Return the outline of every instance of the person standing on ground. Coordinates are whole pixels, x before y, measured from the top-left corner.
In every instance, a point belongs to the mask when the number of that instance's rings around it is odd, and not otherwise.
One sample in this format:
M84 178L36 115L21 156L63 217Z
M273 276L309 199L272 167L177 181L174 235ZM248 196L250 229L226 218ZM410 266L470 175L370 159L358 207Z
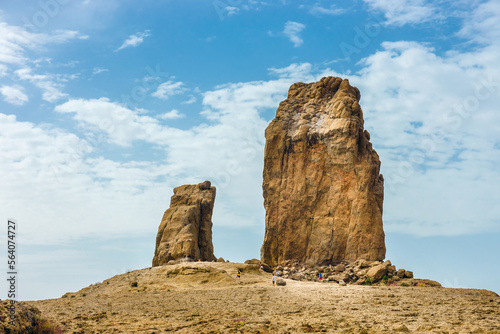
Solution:
M276 277L273 273L272 282L273 286L275 286L276 278Z
M239 269L237 271L237 278L240 279L241 273Z
M319 272L318 277L319 277L319 281L323 281L322 280L323 277L321 272Z

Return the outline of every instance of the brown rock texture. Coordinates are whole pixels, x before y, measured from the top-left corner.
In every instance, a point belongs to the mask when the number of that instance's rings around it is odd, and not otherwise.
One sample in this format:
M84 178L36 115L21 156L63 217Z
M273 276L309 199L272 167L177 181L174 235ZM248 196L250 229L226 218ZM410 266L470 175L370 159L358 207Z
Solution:
M166 264L171 260L175 260L183 258L190 258L191 260L216 261L213 250L212 237L212 215L216 192L215 187L211 186L210 180L196 185L184 185L175 188L171 201L170 207L165 212L158 230L154 257L152 263L153 266L158 266Z
M344 261L354 261L361 258L372 261L384 259L386 250L382 219L383 201L383 177L380 173L380 159L369 141L370 135L364 128L363 113L359 103L360 93L358 89L350 85L348 80L335 77L326 77L315 83L295 83L290 87L287 99L281 102L274 120L267 126L263 180L264 205L266 210L266 223L265 238L261 250L261 260L272 266L296 260L309 265L322 265Z

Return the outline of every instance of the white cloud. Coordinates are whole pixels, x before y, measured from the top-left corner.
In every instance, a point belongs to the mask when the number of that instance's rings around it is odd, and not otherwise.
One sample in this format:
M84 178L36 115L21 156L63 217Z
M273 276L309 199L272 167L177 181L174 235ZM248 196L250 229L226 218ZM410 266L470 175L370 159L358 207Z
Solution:
M170 111L159 115L157 118L165 120L176 119L185 117L185 115L180 113L178 110L174 109Z
M151 143L166 145L169 139L174 139L180 130L168 128L161 126L157 119L147 116L140 116L141 110L132 110L127 108L119 103L113 102L106 98L98 99L72 99L62 104L55 107L55 112L74 114L74 119L78 121L82 127L99 131L105 133L108 137L109 142L123 146L130 146L133 141L141 140Z
M10 25L4 22L0 22L0 63L2 63L13 65L20 65L25 64L28 59L26 55L26 50L36 50L42 48L46 45L55 44L61 44L73 39L80 38L78 39L87 38L76 31L58 30L51 34L39 33L31 33L20 27Z
M346 12L346 10L342 8L338 8L334 5L332 5L328 8L322 7L320 4L316 3L315 5L310 8L310 13L316 15L321 15L323 14L328 15L332 15L334 16L342 14Z
M146 30L143 32L139 32L135 34L129 36L118 49L115 50L115 52L122 50L129 47L136 47L141 44L143 43L144 39L145 38L150 36L150 30Z
M6 65L2 64L0 64L0 77L3 77L7 75L8 67Z
M43 91L42 98L47 101L52 103L57 101L67 96L67 94L60 91L62 85L54 81L52 77L49 75L32 74L32 70L29 68L24 68L14 71L20 79L29 81L39 88Z
M21 105L22 105L28 101L28 96L24 93L24 89L22 86L16 85L10 86L4 85L0 87L0 92L3 96L4 101L11 104L20 106Z
M225 8L226 12L227 10L227 15L230 16L231 16L238 13L240 9L238 7L228 6L226 7Z
M108 72L109 70L105 68L95 67L94 68L92 74L95 75L105 72Z
M165 99L165 100L172 96L181 94L187 91L188 91L188 89L184 87L183 88L184 84L183 82L175 82L171 80L168 81L163 83L159 85L157 89L152 95L153 96L158 98Z
M477 7L470 15L465 18L464 25L458 34L473 41L489 44L493 41L500 41L500 32L498 28L500 25L500 3L497 1L490 1L479 4Z
M61 44L74 39L84 39L89 38L76 31L64 30L57 30L49 34L43 33L32 33L20 27L10 25L4 22L0 22L0 77L6 75L8 71L14 68L21 68L14 71L21 80L28 80L43 91L43 99L49 102L54 102L67 95L58 90L62 86L55 82L51 75L42 75L32 74L32 71L27 64L30 62L39 67L40 59L30 59L27 52L31 51L34 52L42 50L47 46L53 44ZM44 61L50 61L50 59L44 58Z
M189 99L180 103L185 104L189 104L187 105L195 103L197 100L197 98L195 96L191 95Z
M283 32L289 39L294 45L294 47L300 47L303 43L303 39L299 36L300 32L304 30L306 26L304 24L296 22L291 21L287 21L285 25Z
M143 233L134 226L139 221L156 222L164 209L164 194L170 192L170 185L156 183L156 178L169 172L166 167L160 168L151 162L133 162L120 163L100 158L90 158L89 155L94 148L87 142L72 134L63 131L16 120L16 116L0 114L0 180L2 184L0 199L10 209L2 214L16 218L23 229L23 239L26 244L43 244L66 243L74 239L86 236L106 235L116 237L132 233L137 235Z
M287 78L291 80L301 80L308 77L312 79L311 75L312 69L312 65L309 63L295 63L283 68L269 68L269 72L281 78Z
M402 26L406 24L414 24L433 20L441 16L437 14L437 10L433 5L428 3L424 0L362 0L366 3L374 10L383 12L386 19L386 24L389 25Z

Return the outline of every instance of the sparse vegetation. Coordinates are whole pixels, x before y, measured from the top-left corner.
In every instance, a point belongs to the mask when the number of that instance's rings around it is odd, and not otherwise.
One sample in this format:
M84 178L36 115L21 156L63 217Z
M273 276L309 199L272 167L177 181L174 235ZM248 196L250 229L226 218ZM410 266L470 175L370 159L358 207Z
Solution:
M305 324L307 325L304 325L302 329L303 329L304 332L308 333L313 331L313 329L309 324Z
M244 326L249 322L244 318L236 318L238 319L233 319L233 326L238 329L243 327Z
M370 285L370 286L372 285L372 281L370 277L368 275L365 280L364 285Z
M132 273L130 270L126 272L126 277L129 282L129 283L131 287L138 287L138 283L137 278L139 276L138 274L132 275Z
M62 334L63 332L61 328L59 326L52 322L44 318L38 317L37 315L34 320L35 326L33 334Z
M382 283L385 285L387 285L389 279L387 275L384 275L382 279Z

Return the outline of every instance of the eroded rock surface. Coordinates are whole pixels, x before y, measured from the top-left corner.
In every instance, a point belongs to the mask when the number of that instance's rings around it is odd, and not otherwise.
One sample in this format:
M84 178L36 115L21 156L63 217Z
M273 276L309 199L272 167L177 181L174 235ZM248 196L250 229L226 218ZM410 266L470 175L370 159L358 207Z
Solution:
M363 113L359 103L361 93L346 80L334 77L326 77L315 83L296 83L290 87L287 99L281 102L275 117L266 130L266 139L263 184L264 204L266 211L266 225L265 238L261 251L261 260L272 266L297 260L308 265L320 265L362 259L371 261L385 259L385 245L382 219L383 201L383 177L380 173L380 160L369 141L370 135L364 128Z
M152 263L153 267L166 264L170 261L184 258L188 258L195 261L215 261L212 240L212 215L216 192L215 187L211 186L210 180L196 185L184 185L175 188L171 201L170 207L165 212L158 230L154 257Z

